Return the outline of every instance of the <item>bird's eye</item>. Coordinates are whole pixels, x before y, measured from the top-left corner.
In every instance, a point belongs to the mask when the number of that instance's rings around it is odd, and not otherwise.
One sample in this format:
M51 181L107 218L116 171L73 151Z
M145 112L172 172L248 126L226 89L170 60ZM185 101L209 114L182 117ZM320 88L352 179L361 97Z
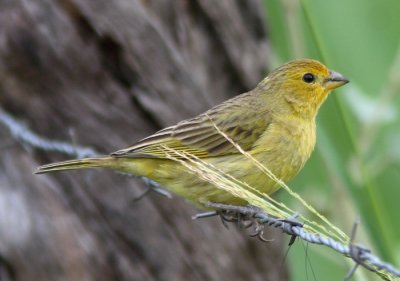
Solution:
M309 73L305 73L307 74L304 74L302 80L303 78L303 81L307 83L311 83L314 82L315 78L313 74Z

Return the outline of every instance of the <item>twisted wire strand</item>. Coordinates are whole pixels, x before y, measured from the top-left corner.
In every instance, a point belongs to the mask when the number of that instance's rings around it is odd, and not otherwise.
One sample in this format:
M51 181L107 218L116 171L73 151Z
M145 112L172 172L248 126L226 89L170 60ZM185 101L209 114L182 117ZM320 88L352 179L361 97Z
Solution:
M75 156L79 158L90 157L98 156L100 154L97 151L91 148L76 145L65 142L52 140L42 137L37 134L33 132L24 124L20 121L16 119L0 107L0 121L3 125L7 127L11 134L14 138L22 143L27 144L33 147L41 149L47 151L53 151L58 152L72 156Z
M390 263L384 261L380 258L372 253L368 248L362 245L354 244L351 241L349 245L346 245L332 238L324 236L320 234L310 232L303 228L301 224L295 220L297 216L293 216L293 220L290 218L286 220L272 217L258 208L228 205L215 203L206 203L207 206L222 210L235 211L248 217L253 217L261 224L279 229L280 229L285 233L292 236L301 238L303 240L313 244L322 245L326 246L350 258L358 265L360 265L369 270L374 272L383 271L389 274L393 277L396 278L400 277L400 270Z

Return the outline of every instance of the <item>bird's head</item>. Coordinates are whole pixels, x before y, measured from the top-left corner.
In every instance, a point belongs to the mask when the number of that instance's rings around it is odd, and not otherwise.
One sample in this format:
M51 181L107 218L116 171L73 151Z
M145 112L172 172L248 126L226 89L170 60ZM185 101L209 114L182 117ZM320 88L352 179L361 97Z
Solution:
M343 85L350 82L339 73L329 69L318 61L309 59L293 60L285 64L271 72L269 76L259 84L272 95L279 95L281 100L285 102L292 108L295 113L306 116L315 117L318 110L327 97L330 91Z

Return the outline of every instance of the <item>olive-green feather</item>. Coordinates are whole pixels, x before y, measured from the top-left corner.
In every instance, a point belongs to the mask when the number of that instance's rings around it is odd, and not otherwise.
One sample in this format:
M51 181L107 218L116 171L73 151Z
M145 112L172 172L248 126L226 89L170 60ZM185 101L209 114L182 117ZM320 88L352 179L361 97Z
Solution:
M174 126L169 127L158 132L140 141L133 146L118 151L112 154L112 156L119 157L146 158L166 158L166 153L165 146L183 153L188 153L200 158L220 156L239 153L236 147L217 130L220 130L243 149L248 152L266 130L270 121L266 118L259 118L260 114L259 107L253 106L252 100L254 96L246 93L224 103L192 119L183 121ZM239 107L246 107L246 110L238 110Z

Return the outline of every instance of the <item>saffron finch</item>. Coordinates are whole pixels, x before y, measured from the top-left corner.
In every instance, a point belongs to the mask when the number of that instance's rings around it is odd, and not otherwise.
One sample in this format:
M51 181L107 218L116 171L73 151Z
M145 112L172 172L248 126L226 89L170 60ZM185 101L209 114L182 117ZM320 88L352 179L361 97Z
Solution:
M228 100L204 113L161 130L129 147L103 157L74 160L45 165L38 168L37 173L44 173L63 170L94 168L107 168L139 176L143 176L155 181L165 188L201 208L203 202L211 202L229 204L247 204L244 200L236 197L191 173L179 162L169 159L165 146L180 153L192 155L264 193L271 194L279 188L278 183L262 173L250 159L241 153L228 139L232 140L253 157L268 168L275 176L285 182L290 181L301 169L309 158L314 148L316 140L316 115L321 105L326 99L330 91L349 82L346 78L315 60L302 59L288 62L273 71L252 90ZM226 135L229 139L219 132L216 127Z

